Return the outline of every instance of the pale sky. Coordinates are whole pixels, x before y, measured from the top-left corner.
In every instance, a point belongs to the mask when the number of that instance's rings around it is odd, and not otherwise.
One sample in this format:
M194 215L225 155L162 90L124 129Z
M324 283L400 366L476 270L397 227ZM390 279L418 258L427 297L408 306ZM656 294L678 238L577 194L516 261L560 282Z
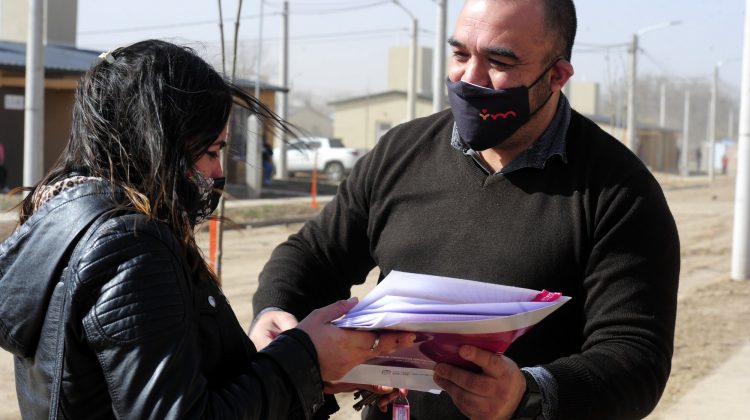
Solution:
M715 64L721 60L720 78L723 87L739 91L743 40L744 0L577 0L578 32L573 56L574 80L599 82L605 85L625 77L629 64L626 46L616 46L629 43L634 32L666 22L680 20L680 25L651 31L640 36L638 74L709 80ZM290 0L290 77L292 91L312 91L324 102L346 96L383 91L387 84L387 56L389 46L408 46L411 20L404 11L386 0ZM78 0L78 47L105 50L147 38L162 38L196 47L208 59L217 62L219 39L217 0ZM278 83L279 37L281 0L264 0L262 76L272 83ZM255 50L259 34L260 0L244 0L239 35L241 50L238 60L253 72L255 68ZM435 3L431 0L400 0L419 19L419 45L434 47L436 20ZM227 47L231 45L237 8L237 0L222 0ZM447 34L451 34L463 0L448 0L449 8Z

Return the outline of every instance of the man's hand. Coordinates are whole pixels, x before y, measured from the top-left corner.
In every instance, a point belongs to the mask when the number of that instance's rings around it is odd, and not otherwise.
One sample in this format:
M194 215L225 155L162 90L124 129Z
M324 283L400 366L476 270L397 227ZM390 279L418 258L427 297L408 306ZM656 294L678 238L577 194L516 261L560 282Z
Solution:
M461 357L476 364L483 369L481 373L475 373L447 364L441 363L436 365L434 379L436 383L448 393L457 407L467 416L475 420L509 419L515 411L521 399L526 388L525 377L516 364L508 358L471 346L465 345L460 348L459 353Z
M271 310L261 314L256 321L254 321L249 332L249 336L258 351L265 347L282 332L296 327L298 323L297 319L290 313L280 310Z

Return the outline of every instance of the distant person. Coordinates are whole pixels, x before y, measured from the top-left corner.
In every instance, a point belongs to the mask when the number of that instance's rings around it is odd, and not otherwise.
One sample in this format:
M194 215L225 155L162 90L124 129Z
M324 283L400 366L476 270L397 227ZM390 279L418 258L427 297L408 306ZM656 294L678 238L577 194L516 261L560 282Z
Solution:
M702 167L701 165L702 157L702 152L700 147L698 147L695 152L696 162L696 171L699 175L702 171Z
M722 169L722 174L725 175L727 174L728 166L729 159L727 154L725 153L722 157L721 161Z
M439 395L410 391L411 420L471 419L633 419L646 417L659 401L669 376L673 346L680 253L677 230L660 185L637 155L572 108L561 91L573 73L571 55L576 28L576 12L571 0L467 0L449 41L452 51L447 83L451 109L402 124L388 131L368 154L359 160L331 203L276 249L262 271L253 304L257 318L250 336L260 349L269 343L268 337L292 327L310 311L350 295L352 286L363 282L375 266L382 277L395 270L463 278L539 290L545 289L570 295L573 299L517 340L503 356L465 345L460 354L484 369L479 374L445 364L437 365L434 380L445 391ZM390 419L389 415L370 409L365 419Z
M332 383L360 362L413 342L412 334L382 334L338 329L329 322L353 307L354 301L340 301L309 314L296 328L275 336L275 341L258 353L239 323L221 289L220 281L203 260L193 229L211 215L219 201L224 181L219 151L226 146L227 124L233 104L245 107L264 123L285 129L285 123L254 98L225 80L190 49L151 39L109 52L82 77L75 94L70 139L59 160L22 202L19 229L0 246L0 345L15 354L16 390L23 419L59 418L80 419L294 419L327 418L323 392L347 389L344 385ZM364 386L379 393L391 390Z
M271 184L274 171L273 156L273 149L268 143L264 141L262 149L262 161L263 181L263 185L269 185Z

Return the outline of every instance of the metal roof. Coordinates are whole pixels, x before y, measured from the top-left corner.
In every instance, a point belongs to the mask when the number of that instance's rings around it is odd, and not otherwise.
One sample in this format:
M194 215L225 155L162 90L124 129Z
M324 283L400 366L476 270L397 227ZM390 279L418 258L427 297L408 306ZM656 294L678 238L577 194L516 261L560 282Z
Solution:
M45 69L48 70L77 73L82 73L87 71L95 61L100 53L99 51L86 50L64 45L59 45L49 44L44 46L44 61ZM23 70L26 65L26 43L7 41L0 41L0 68L11 68L19 70Z
M256 80L252 79L238 78L235 81L235 85L242 88L247 90L254 89L256 84ZM258 87L262 90L268 90L278 92L288 92L290 89L276 85L261 81Z

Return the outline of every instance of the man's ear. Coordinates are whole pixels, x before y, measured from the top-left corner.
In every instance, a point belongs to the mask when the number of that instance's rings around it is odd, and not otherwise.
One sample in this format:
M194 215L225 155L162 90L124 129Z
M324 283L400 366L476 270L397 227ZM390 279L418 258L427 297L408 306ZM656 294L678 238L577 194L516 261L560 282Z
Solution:
M550 85L550 89L554 92L558 92L562 90L564 86L573 75L574 73L574 69L572 65L569 61L563 59L560 60L552 67Z

